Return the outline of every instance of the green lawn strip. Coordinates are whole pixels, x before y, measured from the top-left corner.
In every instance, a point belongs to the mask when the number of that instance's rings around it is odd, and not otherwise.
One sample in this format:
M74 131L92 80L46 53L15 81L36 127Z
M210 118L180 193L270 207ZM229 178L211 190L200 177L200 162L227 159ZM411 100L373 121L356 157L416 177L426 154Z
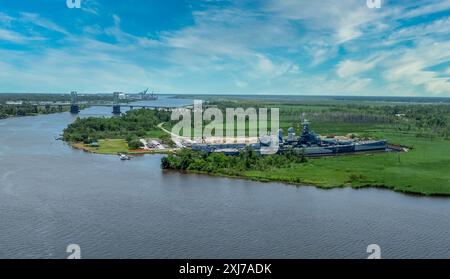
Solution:
M111 154L124 153L128 152L128 146L127 142L123 139L106 139L104 140L99 140L98 143L99 147L93 147L89 145L83 145L83 149L87 150L94 153L103 154Z
M450 195L450 141L441 139L434 139L418 138L413 135L400 133L396 134L386 133L394 142L413 147L409 152L396 153L398 152L385 153L332 156L331 157L311 158L307 163L297 164L279 168L275 166L267 171L252 170L216 169L209 174L239 177L262 181L276 181L295 184L308 185L313 185L324 188L349 187L359 188L364 187L385 187L396 191L428 195Z

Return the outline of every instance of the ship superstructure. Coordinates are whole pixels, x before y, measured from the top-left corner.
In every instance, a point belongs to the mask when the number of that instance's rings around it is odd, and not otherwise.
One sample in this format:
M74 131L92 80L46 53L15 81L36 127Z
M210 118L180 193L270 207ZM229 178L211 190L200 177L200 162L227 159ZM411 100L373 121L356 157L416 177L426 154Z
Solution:
M304 119L302 126L301 133L299 137L292 136L293 127L288 129L288 138L283 138L283 132L281 129L278 133L278 139L280 143L280 152L290 148L300 148L308 155L320 155L340 153L348 153L379 150L382 151L387 150L388 145L386 140L363 140L356 137L322 137L310 129L310 122Z
M388 151L388 145L387 140L374 140L360 139L356 137L328 137L320 136L310 129L310 122L305 119L302 123L302 127L300 135L296 136L294 127L289 128L287 137L284 137L282 128L279 130L277 135L279 147L277 153L282 153L288 150L296 149L309 156L316 156L349 153L373 151ZM229 155L236 155L244 148L249 145L240 143L230 144L203 144L192 144L191 149L196 150L210 152L220 152ZM256 152L260 152L262 148L271 144L270 139L271 137L266 135L259 138L258 143L249 144Z

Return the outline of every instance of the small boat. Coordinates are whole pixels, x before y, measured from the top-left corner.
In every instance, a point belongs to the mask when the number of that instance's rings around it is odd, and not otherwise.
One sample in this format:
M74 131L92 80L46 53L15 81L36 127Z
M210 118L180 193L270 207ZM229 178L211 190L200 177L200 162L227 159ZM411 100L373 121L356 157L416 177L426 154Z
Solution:
M131 158L131 157L125 154L120 154L120 160L124 161L125 160L130 160Z

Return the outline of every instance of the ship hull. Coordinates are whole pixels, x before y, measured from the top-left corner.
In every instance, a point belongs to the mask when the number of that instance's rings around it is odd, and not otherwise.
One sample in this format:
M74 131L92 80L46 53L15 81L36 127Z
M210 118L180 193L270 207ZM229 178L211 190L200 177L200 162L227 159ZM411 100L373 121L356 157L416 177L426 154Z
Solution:
M387 141L381 140L383 141L374 141L362 143L358 143L346 145L336 145L321 147L308 147L304 148L306 155L325 155L329 154L350 153L380 150L387 150Z
M381 141L376 141L367 143L359 144L355 144L355 151L357 152L375 150L382 150L387 148L387 141L383 140Z
M362 143L358 143L343 145L314 146L310 147L306 147L302 148L306 155L316 156L325 155L337 154L344 153L352 153L370 151L382 150L386 150L388 146L387 145L387 141L383 140L378 141L370 141ZM285 150L281 149L280 152L281 153Z

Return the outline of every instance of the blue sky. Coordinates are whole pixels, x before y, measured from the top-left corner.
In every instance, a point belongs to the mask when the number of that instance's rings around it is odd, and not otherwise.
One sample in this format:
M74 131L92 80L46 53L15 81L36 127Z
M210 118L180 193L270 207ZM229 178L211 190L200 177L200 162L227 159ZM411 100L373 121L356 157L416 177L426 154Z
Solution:
M270 94L450 96L450 0L382 1L380 8L369 8L365 0L263 0L223 0L81 0L81 9L68 9L65 0L0 0L0 92L110 92L114 91L137 92L149 87L160 93L245 94Z

